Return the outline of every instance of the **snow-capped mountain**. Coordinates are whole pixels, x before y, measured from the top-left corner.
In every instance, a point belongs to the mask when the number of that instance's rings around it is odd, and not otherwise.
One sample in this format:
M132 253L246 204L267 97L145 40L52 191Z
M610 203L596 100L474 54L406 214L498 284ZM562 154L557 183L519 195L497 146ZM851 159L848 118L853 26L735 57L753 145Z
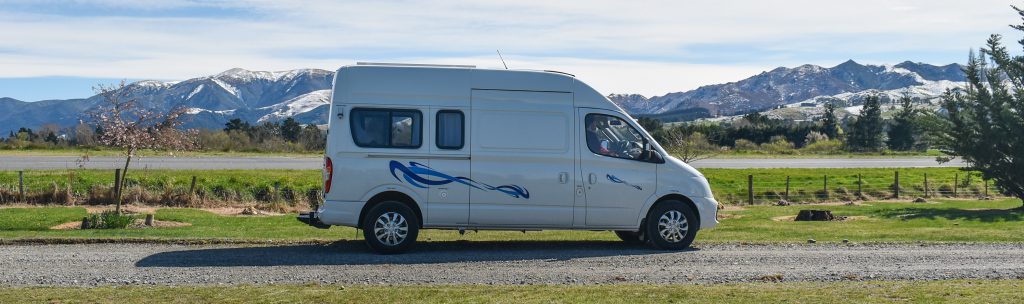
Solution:
M704 86L690 91L673 93L647 98L638 95L614 94L608 97L633 115L670 115L674 113L695 113L699 110L710 115L729 115L770 109L782 106L805 103L844 102L852 104L869 94L879 94L897 96L907 92L919 98L929 99L938 96L947 88L956 87L966 80L959 64L940 66L907 61L896 65L862 65L851 60L830 68L813 65L804 65L793 68L780 67L736 82Z
M126 87L131 97L136 99L142 106L160 111L167 111L179 107L188 109L188 127L220 129L229 119L238 118L254 123L279 121L292 116L302 124L321 124L326 122L333 72L315 69L305 69L275 72L253 71L236 68L215 75L176 82L165 82L148 80L132 83ZM93 108L102 101L101 97L95 96L83 99L25 102L7 98L0 100L0 131L15 130L20 127L36 128L45 124L55 124L62 127L74 126L82 117L82 113Z

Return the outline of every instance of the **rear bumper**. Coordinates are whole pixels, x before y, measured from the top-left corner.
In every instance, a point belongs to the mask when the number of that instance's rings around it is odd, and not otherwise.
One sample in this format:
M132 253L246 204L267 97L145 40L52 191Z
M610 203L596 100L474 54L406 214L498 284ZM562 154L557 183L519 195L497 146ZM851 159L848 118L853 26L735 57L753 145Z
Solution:
M323 224L352 227L358 227L358 218L366 202L333 201L325 201L323 205L317 211L318 218Z

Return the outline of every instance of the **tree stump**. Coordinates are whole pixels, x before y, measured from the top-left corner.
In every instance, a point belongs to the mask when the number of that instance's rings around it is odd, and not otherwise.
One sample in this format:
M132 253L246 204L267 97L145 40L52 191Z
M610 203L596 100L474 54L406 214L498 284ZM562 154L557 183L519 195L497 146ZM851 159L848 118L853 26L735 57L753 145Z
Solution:
M836 217L828 210L800 210L795 220L796 221L831 221L836 220Z
M145 218L144 223L147 226L153 226L154 222L154 215L152 214L147 214Z
M88 229L92 228L88 217L83 217L80 229Z

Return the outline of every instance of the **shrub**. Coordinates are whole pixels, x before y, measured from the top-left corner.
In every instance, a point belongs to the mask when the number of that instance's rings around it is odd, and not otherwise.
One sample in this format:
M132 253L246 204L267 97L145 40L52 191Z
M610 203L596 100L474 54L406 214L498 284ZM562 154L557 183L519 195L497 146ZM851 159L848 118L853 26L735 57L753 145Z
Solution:
M740 151L755 151L759 149L758 145L755 143L749 140L743 139L737 139L734 144L735 150Z
M830 140L826 139L807 144L801 150L808 152L819 153L826 153L830 154L835 153L839 153L841 150L843 145L840 140Z
M93 229L124 229L135 221L135 217L131 215L119 213L113 210L108 210L98 214L93 214L88 217L89 226L84 228Z

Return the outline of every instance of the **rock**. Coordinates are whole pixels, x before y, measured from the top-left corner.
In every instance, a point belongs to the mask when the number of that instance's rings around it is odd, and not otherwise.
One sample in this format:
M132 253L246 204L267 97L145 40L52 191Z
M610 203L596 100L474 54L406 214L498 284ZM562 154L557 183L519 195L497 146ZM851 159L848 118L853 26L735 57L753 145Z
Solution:
M927 200L921 197L918 197L913 200L914 203L927 203Z
M813 239L809 239L806 241L810 244L815 244L816 242L817 241Z
M775 203L775 206L789 206L792 204L788 201L783 199L781 199Z
M800 210L795 220L796 221L832 221L838 219L828 210Z
M145 218L144 224L147 226L153 226L154 222L154 215L152 214L147 214Z
M241 212L242 215L258 215L261 213L256 208L252 206L247 206L249 207L245 207Z
M843 238L842 243L847 244L849 243L849 240L848 239L844 239Z
M83 217L81 224L81 229L90 229L91 227L90 222L88 217Z
M857 204L853 201L848 201L848 202L843 205L849 206L853 206Z

